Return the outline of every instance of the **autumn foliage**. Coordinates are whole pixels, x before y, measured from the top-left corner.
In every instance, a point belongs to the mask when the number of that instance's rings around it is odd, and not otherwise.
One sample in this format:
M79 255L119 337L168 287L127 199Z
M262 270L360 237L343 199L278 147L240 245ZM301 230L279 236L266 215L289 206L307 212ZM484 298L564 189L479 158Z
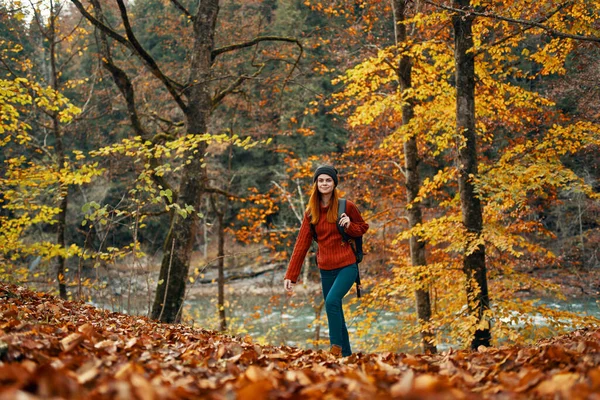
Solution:
M397 398L412 399L531 398L583 399L600 390L600 330L584 329L527 347L482 348L475 352L449 350L437 355L409 355L401 353L358 354L338 360L325 352L282 346L262 346L254 343L250 337L234 337L182 325L161 324L142 317L114 313L77 302L67 301L12 285L0 284L0 398L17 398L31 396L73 399L129 398L133 399L220 398L256 399L263 398L325 398L372 399Z

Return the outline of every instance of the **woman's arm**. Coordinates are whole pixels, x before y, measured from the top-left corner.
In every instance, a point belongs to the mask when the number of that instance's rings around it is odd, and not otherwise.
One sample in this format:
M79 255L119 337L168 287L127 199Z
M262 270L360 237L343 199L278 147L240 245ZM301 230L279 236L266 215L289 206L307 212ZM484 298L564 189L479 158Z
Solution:
M292 283L296 283L302 267L304 260L313 240L312 234L310 228L310 219L307 212L305 214L301 226L287 270L286 274L284 279L289 279Z

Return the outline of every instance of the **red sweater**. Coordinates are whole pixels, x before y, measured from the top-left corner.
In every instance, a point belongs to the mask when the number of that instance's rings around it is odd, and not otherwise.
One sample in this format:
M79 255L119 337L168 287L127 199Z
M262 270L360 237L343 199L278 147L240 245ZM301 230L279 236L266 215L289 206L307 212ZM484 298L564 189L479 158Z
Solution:
M356 258L351 247L348 243L344 243L342 237L337 228L336 223L327 222L326 215L329 206L320 208L320 217L319 222L315 225L315 229L318 239L317 264L320 269L329 270L335 269L347 266L356 262ZM306 211L305 213L288 268L284 279L290 279L294 284L297 280L301 270L303 262L313 240L312 233L310 227L310 216ZM346 200L346 213L350 219L350 224L345 230L348 235L352 237L358 237L363 235L367 231L369 226L363 219L354 203Z

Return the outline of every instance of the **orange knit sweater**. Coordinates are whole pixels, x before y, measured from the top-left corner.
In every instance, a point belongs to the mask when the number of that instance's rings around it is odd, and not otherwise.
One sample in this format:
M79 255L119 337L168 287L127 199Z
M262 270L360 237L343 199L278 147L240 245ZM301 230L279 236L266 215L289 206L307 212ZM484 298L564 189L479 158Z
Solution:
M335 223L327 222L326 216L328 207L321 207L320 212L320 218L315 227L318 240L317 260L317 264L320 269L329 270L335 269L347 266L356 262L356 258L350 245L344 242ZM301 270L303 262L313 240L312 233L310 227L310 216L306 211L305 213L288 268L284 279L290 279L294 284L297 280ZM367 231L369 226L363 219L354 203L347 200L346 209L346 213L350 219L350 224L345 230L348 235L352 237L358 237L363 235Z

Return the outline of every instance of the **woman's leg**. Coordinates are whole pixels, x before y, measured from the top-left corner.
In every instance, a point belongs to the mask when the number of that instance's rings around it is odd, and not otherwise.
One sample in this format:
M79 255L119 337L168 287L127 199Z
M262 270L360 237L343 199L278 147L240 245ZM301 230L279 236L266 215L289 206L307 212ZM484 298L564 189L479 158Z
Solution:
M358 271L357 265L355 264L339 269L330 271L321 270L322 283L329 328L330 344L342 346L342 356L348 356L352 354L349 339L348 333L343 313L342 302L343 298L355 282Z

